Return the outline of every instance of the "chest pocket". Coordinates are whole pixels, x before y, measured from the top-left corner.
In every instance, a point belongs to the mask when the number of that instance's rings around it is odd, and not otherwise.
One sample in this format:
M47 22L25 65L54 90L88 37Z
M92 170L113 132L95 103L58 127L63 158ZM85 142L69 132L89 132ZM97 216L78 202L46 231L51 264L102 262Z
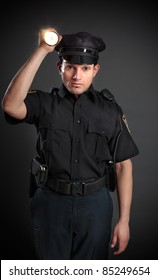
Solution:
M65 123L58 123L58 125L51 123L47 131L47 137L46 146L47 150L51 152L55 155L57 155L61 154L67 156L66 153L69 152L70 152L70 145L71 143L69 129L68 125L65 121Z
M104 126L98 123L89 122L88 127L87 140L86 144L88 153L92 156L99 160L106 160L111 158L109 147L108 143L110 138L110 131Z
M52 121L52 118L47 118L47 120L43 118L43 119L40 123L40 133L41 133L44 140L44 150L47 162L47 164L49 167L49 172L53 174L59 171L59 166L63 166L67 164L67 160L64 159L69 159L70 155L71 147L70 128L68 123L65 121L66 122L62 122L58 119L58 123ZM62 163L61 165L59 164Z

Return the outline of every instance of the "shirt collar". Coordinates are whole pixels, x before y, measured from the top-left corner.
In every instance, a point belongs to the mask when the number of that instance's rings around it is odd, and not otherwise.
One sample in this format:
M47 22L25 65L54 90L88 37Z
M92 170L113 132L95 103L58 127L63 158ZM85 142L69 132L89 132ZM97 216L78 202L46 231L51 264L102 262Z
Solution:
M94 88L92 84L91 85L88 90L87 92L89 93L96 94L97 92Z
M59 89L58 93L61 98L63 98L68 92L69 94L69 92L63 84L62 84L60 88Z

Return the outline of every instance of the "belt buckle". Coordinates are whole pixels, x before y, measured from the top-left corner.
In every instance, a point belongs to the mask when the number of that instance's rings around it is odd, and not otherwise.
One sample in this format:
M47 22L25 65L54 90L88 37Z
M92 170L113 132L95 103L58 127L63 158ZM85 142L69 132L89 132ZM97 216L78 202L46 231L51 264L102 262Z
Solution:
M70 184L71 190L71 194L79 194L83 195L84 193L84 188L83 188L85 184L86 183L77 182L73 182Z

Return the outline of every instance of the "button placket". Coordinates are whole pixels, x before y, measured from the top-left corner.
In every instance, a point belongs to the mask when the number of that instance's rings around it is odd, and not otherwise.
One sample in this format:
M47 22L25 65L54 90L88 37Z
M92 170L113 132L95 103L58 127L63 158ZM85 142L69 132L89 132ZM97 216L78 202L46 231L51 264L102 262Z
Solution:
M73 133L72 150L72 155L71 172L71 179L78 178L79 176L79 161L80 143L81 126L80 113L81 109L80 104L76 101L74 105L74 118Z

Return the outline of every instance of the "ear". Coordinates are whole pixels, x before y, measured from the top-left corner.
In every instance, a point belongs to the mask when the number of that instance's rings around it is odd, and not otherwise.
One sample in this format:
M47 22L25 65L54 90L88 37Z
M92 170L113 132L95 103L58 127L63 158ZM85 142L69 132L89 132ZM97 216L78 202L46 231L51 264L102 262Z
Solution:
M57 68L59 72L60 75L61 73L61 67L62 65L60 61L59 60L56 64Z
M93 76L94 78L100 69L100 65L98 64L97 64L95 65L94 66L94 72Z

